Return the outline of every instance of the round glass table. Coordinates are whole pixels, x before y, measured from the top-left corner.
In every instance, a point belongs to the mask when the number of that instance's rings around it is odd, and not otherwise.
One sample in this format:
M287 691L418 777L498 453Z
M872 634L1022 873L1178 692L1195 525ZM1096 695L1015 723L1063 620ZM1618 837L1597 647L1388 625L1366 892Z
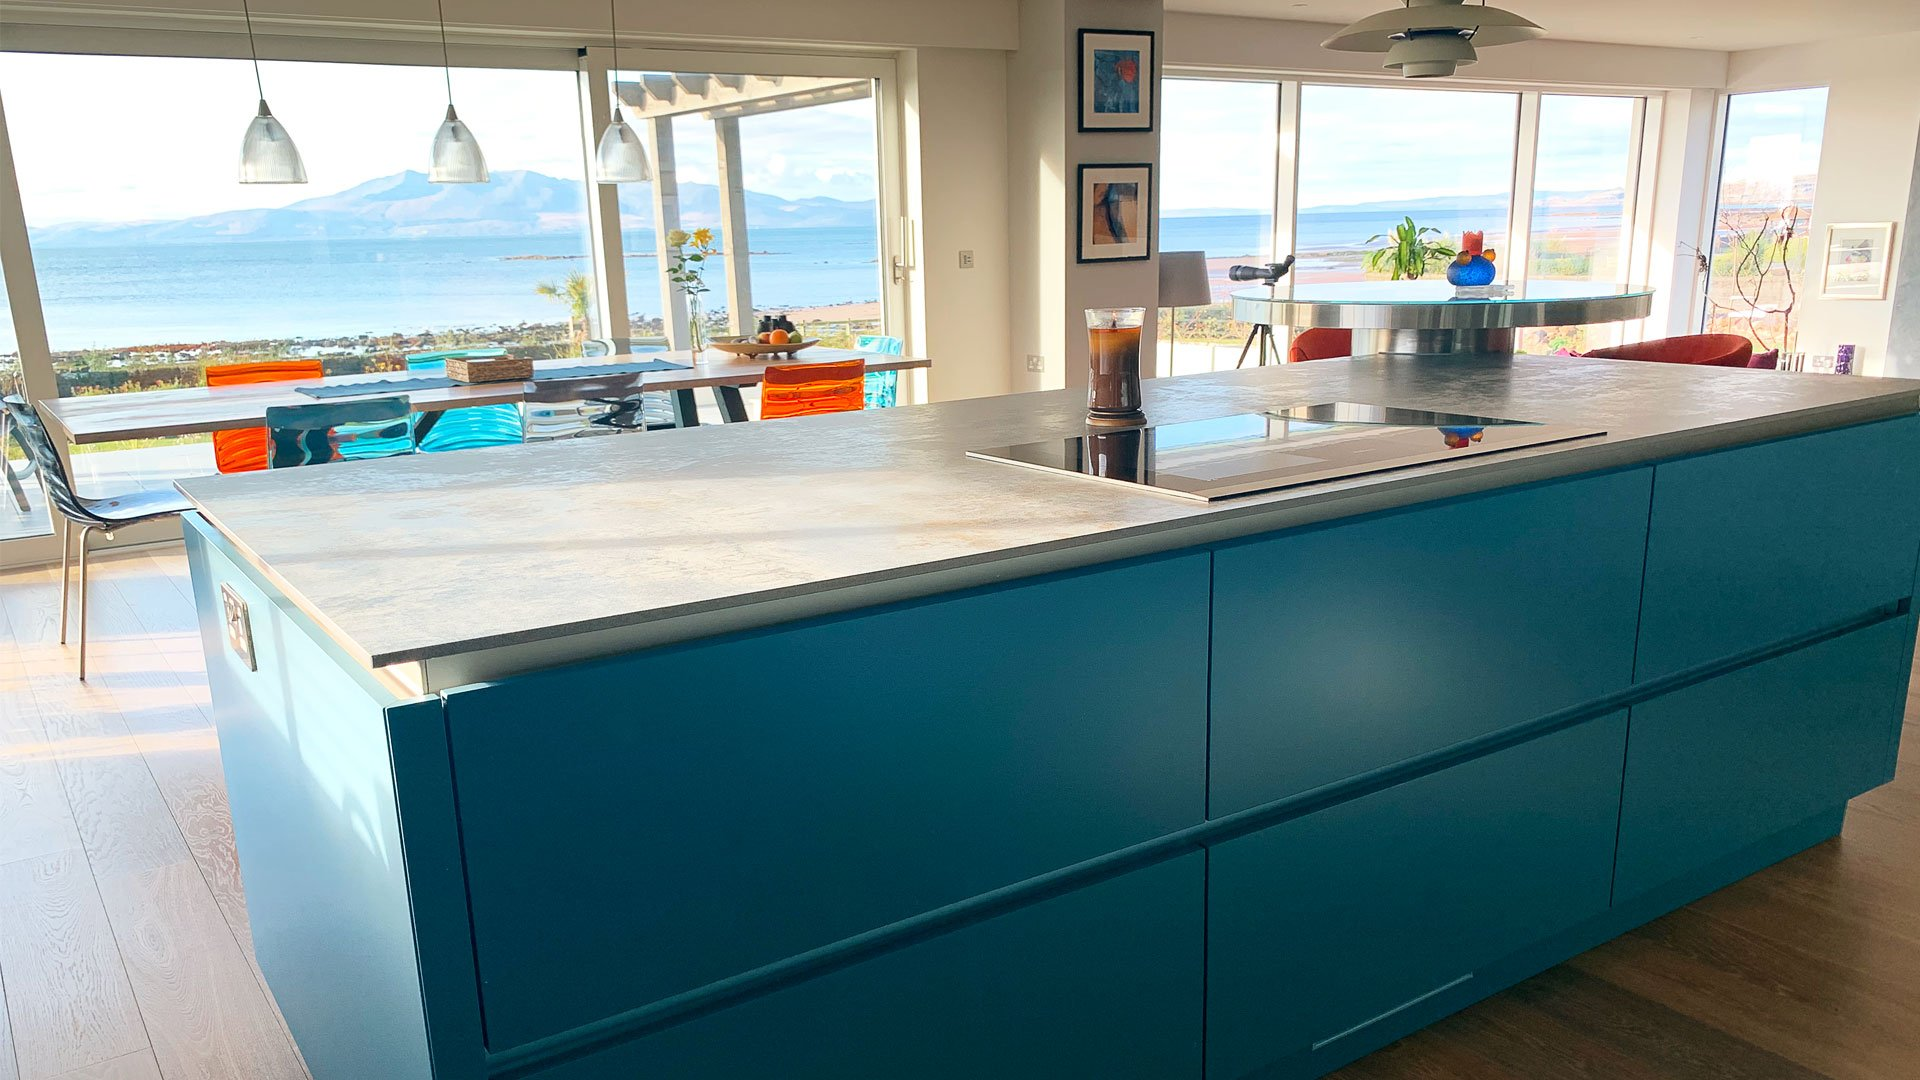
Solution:
M1578 325L1639 319L1649 315L1653 290L1645 287L1585 282L1535 281L1511 289L1511 295L1486 295L1488 289L1458 289L1439 279L1315 284L1304 283L1252 289L1232 294L1234 320L1255 325L1248 346L1258 339L1264 364L1272 326L1349 328L1354 331L1354 355L1383 354L1435 357L1458 355L1512 356L1515 328Z

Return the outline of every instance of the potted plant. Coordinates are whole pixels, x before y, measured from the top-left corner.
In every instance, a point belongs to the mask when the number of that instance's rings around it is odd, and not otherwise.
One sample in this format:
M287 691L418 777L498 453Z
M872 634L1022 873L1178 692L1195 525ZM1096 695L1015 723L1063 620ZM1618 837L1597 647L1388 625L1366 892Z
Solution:
M1374 272L1390 272L1392 280L1419 279L1429 267L1444 265L1456 256L1456 250L1431 237L1441 236L1440 230L1429 227L1419 227L1409 215L1388 234L1376 234L1367 241L1369 245L1385 241L1388 245L1370 252L1367 259L1367 268Z

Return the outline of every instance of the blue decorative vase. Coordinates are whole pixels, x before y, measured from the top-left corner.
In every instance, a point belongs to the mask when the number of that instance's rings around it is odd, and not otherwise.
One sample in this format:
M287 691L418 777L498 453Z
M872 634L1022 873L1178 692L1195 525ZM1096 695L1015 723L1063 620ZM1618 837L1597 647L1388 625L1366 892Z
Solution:
M1446 278L1449 283L1456 286L1484 286L1492 283L1496 275L1495 263L1483 256L1474 254L1464 263L1457 261L1449 264L1446 273Z

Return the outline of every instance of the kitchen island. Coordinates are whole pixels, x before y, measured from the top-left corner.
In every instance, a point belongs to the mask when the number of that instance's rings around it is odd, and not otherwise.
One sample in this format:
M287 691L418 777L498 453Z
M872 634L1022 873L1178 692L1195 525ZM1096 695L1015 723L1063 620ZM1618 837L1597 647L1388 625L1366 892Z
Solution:
M1207 504L972 459L965 451L1075 433L1085 398L1067 392L190 481L189 554L258 960L316 1077L1314 1076L1839 831L1847 799L1891 778L1914 636L1912 605L1920 532L1920 383L1559 358L1416 361L1364 358L1148 382L1150 423L1341 401L1585 425L1604 435Z

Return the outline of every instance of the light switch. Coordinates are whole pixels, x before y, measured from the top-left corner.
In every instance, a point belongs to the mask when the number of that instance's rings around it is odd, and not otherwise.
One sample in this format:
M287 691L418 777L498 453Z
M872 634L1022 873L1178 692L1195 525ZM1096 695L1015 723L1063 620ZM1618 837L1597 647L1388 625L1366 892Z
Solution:
M221 583L221 595L226 636L229 647L246 665L248 671L257 671L248 604L228 583Z
M964 269L970 269L974 268L974 252L970 250L963 250L959 252L959 268Z

